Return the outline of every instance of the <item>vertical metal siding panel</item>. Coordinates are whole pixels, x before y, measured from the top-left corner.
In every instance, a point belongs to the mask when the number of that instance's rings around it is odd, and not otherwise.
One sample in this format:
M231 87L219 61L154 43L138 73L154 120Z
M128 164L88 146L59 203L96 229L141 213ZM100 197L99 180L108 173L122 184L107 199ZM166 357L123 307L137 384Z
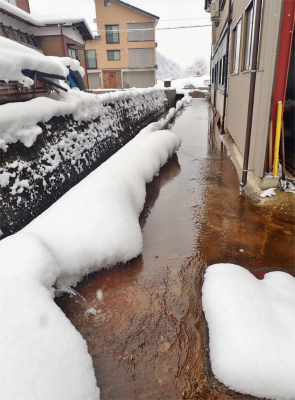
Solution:
M265 159L268 141L272 96L275 72L277 53L277 44L279 39L280 21L282 0L268 0L264 2L263 28L261 34L261 41L260 52L259 69L264 72L257 72L253 117L249 164L250 169L254 169L255 176L260 177L264 177Z
M92 89L98 89L99 85L99 74L97 73L90 73L88 74L89 88Z

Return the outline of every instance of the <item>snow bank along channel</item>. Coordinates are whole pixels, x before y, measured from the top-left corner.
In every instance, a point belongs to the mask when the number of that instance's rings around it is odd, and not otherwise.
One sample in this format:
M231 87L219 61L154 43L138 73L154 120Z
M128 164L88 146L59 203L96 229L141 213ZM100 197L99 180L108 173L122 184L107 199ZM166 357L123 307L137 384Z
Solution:
M22 230L0 242L0 268L2 281L6 283L1 293L1 306L2 326L0 334L0 349L1 359L6 361L0 364L1 399L68 399L95 400L99 399L99 390L96 385L91 359L87 351L86 343L52 300L54 296L54 286L63 289L73 285L87 273L105 267L109 267L118 262L125 262L141 253L142 249L142 236L138 220L140 213L143 208L146 194L145 186L180 146L181 139L170 131L161 130L187 100L186 98L177 104L176 109L171 109L166 119L151 124L103 164L70 190L47 210Z
M1 106L0 121L1 126L0 143L1 152L0 177L1 194L0 198L1 216L0 235L8 235L16 232L51 205L56 200L129 141L145 126L161 114L167 107L167 99L164 90L150 88L109 93L100 96L81 92L71 91L63 95L65 99L55 98L37 98L24 103L12 103Z

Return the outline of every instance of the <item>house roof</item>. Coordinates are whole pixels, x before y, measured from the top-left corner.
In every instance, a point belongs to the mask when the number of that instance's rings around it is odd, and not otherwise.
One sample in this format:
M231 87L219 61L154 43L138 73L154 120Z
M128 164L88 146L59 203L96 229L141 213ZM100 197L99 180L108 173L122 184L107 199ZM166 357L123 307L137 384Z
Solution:
M205 0L205 3L204 8L206 12L210 12L211 0Z
M32 26L42 28L40 27L44 27L62 25L67 27L71 26L79 31L84 40L92 40L93 36L92 32L87 22L84 18L69 17L65 16L40 16L36 17L22 10L15 6L10 4L3 0L0 0L0 12L1 12L29 25Z
M120 4L124 6L132 9L136 11L146 15L156 20L156 24L160 18L160 17L157 16L153 14L147 12L141 9L124 2L120 0L111 0L114 2Z

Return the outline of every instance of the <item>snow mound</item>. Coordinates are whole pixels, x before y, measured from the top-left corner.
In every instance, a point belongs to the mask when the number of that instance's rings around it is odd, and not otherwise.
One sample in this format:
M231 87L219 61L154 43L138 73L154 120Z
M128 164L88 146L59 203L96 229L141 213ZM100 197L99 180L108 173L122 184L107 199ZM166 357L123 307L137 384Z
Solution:
M144 205L146 192L145 186L179 147L181 142L173 132L153 130L156 126L152 124L140 132L137 136L97 169L85 178L78 186L74 187L44 213L31 222L23 231L35 234L46 244L56 259L61 271L58 281L61 286L67 286L75 284L85 274L101 268L111 266L119 262L126 262L142 252L142 237L138 219L140 213Z
M294 400L295 394L295 280L291 275L281 272L275 272L267 273L263 280L256 279L250 272L243 268L232 264L215 264L206 269L202 300L205 316L209 326L210 346L210 357L213 372L216 378L232 389L256 396L280 400Z
M96 385L91 358L88 353L86 343L53 301L54 286L67 290L68 285L73 285L87 273L125 261L137 256L142 251L142 236L138 218L145 201L145 184L151 181L165 162L180 147L181 139L171 132L162 129L168 120L189 100L185 98L177 103L176 109L171 109L165 119L150 125L139 133L136 137L21 231L5 239L0 242L0 276L3 283L0 296L1 309L0 352L2 363L0 363L0 379L1 383L0 400L50 400L54 399L91 400L99 400L99 390ZM89 308L87 313L94 314L96 310ZM98 298L102 299L102 293L97 293Z
M271 197L276 195L276 191L275 193L276 188L272 188L268 189L264 191L260 194L260 197L264 198L267 197Z
M0 368L0 379L1 383L0 400L19 400L86 399L99 400L99 394L92 366L92 361L87 351L87 344L53 301L53 292L52 287L60 271L53 256L37 237L31 234L20 233L3 240L0 245L1 261L0 271L2 282L0 308L1 315L0 348L1 359Z

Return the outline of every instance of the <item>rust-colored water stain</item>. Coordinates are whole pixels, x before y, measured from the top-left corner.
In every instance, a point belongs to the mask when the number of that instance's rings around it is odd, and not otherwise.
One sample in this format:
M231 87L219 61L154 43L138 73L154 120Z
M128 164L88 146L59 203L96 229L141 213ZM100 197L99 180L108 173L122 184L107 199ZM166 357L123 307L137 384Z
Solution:
M208 351L207 330L201 303L201 291L204 271L207 265L228 262L243 266L262 278L264 273L275 269L294 273L294 221L292 217L263 209L249 203L244 196L239 195L239 182L232 164L224 149L217 145L214 134L208 123L208 106L203 100L197 99L178 117L172 129L182 137L183 142L180 151L162 169L160 173L147 188L146 204L140 218L143 235L144 246L142 255L126 264L88 276L75 288L81 296L64 297L56 301L86 340L93 362L102 400L161 399L202 399L206 400L239 399L255 399L251 396L235 393L216 381L211 372ZM102 297L97 296L98 290Z

